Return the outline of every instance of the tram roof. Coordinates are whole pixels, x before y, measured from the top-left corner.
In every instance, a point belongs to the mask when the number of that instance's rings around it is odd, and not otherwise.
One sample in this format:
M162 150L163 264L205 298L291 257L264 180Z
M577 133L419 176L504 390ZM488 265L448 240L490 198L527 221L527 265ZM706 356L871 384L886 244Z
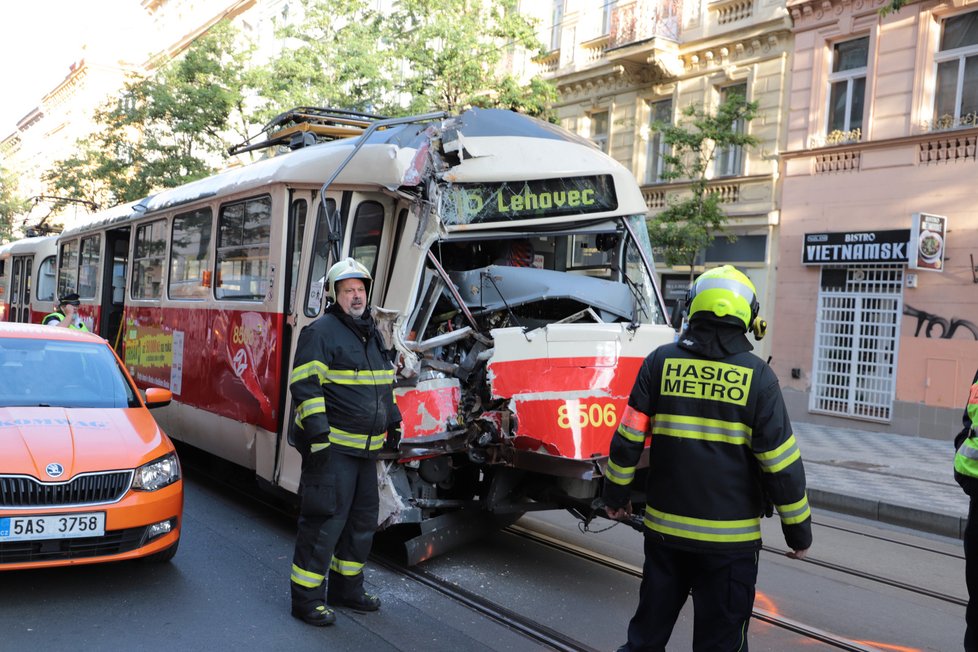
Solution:
M414 167L415 156L428 137L425 129L435 125L443 148L447 145L462 152L462 161L441 173L443 179L452 183L496 182L605 174L614 176L620 211L631 215L648 211L638 186L630 172L587 140L558 126L508 110L475 108L439 123L406 124L374 132L336 179L336 185L382 187L392 190L407 185L405 180ZM164 190L153 196L98 213L88 223L63 232L69 235L214 196L235 194L272 183L323 184L346 159L357 143L355 138L322 143L232 169L177 187Z
M55 248L56 235L40 236L27 238L12 242L6 245L0 246L0 254L9 255L42 251L45 248L53 251Z

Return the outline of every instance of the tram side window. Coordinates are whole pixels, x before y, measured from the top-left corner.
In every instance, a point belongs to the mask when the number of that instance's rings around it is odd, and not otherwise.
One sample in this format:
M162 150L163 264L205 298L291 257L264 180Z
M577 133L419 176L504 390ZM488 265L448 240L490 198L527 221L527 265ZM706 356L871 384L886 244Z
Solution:
M161 219L141 225L136 230L133 261L133 269L131 295L133 299L157 299L161 298L164 260L166 244L166 222Z
M212 211L209 207L176 215L173 220L168 285L169 297L175 299L206 299L209 293L211 275L210 244L213 221Z
M305 199L297 199L292 202L290 217L292 224L293 242L291 254L291 267L288 309L290 315L295 309L295 298L299 272L301 265L301 255L308 205Z
M53 301L55 298L56 280L55 273L55 256L49 256L43 260L39 268L38 281L38 285L35 295L37 301Z
M231 300L260 301L264 299L269 288L269 259L271 224L271 198L266 196L221 206L218 228L217 259L217 279L215 285L215 296L219 299Z
M79 272L77 293L81 299L90 299L96 296L97 277L99 269L101 235L95 235L81 239Z
M79 251L79 244L77 240L66 242L61 245L58 284L58 296L73 292L77 292L77 270Z
M321 309L325 292L325 279L329 257L329 227L327 217L336 210L336 202L332 199L327 199L325 203L325 211L321 203L318 210L312 253L304 312L306 316L311 317L318 315Z
M358 207L354 220L350 251L351 256L367 268L371 272L371 277L375 277L377 266L377 255L381 241L384 218L384 209L380 203L373 201L362 202Z

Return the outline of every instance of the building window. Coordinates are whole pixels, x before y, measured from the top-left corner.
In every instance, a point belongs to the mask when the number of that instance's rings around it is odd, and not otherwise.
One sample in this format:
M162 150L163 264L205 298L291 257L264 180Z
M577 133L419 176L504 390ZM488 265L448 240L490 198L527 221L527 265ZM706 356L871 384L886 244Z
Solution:
M743 162L744 154L742 146L733 145L727 147L719 148L716 153L715 162L715 172L717 177L740 176L743 172ZM720 90L720 97L721 105L736 96L746 99L747 95L747 84L743 83L725 87ZM745 132L746 126L744 120L738 119L731 126L732 131L741 135Z
M851 133L862 128L869 42L868 36L857 39L838 43L833 46L832 69L828 79L829 87L829 98L827 128L826 134L836 132ZM854 141L859 138L847 138Z
M611 20L612 13L616 0L597 0L598 3L601 10L601 35L610 34Z
M590 114L590 138L603 152L608 153L609 121L609 114L607 110Z
M650 184L662 181L662 175L665 170L665 157L669 149L664 141L664 135L656 129L656 124L671 124L673 119L673 105L671 99L649 102L649 135L647 143L645 183Z
M560 50L561 26L563 18L564 0L554 0L552 8L552 20L550 38L550 51Z
M935 58L937 65L935 103L935 126L942 128L975 124L978 117L978 11L949 18L943 22L939 51Z

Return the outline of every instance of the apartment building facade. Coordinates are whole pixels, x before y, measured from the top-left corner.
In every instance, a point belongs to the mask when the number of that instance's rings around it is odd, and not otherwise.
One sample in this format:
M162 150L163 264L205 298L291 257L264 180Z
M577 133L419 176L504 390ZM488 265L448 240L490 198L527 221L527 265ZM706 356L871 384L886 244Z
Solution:
M773 365L783 383L792 414L817 419L947 439L960 429L960 417L978 361L978 205L973 191L978 133L978 2L919 2L881 18L882 0L789 0L795 47L792 67L787 144L780 163L783 188L775 318L780 327L772 333Z
M719 152L713 164L711 190L720 194L728 219L727 232L737 238L732 243L720 233L694 272L722 264L735 264L746 271L756 285L764 314L776 329L773 311L780 217L778 156L787 132L787 76L790 70L791 24L782 0L555 0L548 5L549 14L537 14L549 53L536 61L545 75L556 83L560 97L555 109L561 125L588 137L631 170L642 185L651 220L673 199L690 190L688 182L665 182L662 178L664 145L650 124L674 121L682 109L692 104L712 112L729 93L738 93L759 104L758 117L743 127L760 141L757 147ZM670 309L685 295L691 273L688 267L667 268L659 257L658 269L664 296ZM766 358L771 353L767 340L758 343L757 352ZM524 3L524 8L541 10L547 3Z

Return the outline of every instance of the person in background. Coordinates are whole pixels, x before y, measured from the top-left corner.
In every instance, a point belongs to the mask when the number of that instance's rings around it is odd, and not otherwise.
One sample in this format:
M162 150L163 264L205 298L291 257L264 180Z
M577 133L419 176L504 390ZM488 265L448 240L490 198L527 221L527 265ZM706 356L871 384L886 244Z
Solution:
M760 518L777 506L790 558L803 559L812 542L811 519L802 460L793 435L777 377L767 364L755 355L745 333L750 330L759 340L766 328L751 280L730 265L704 272L689 289L686 303L689 322L676 343L659 347L643 361L619 427L612 439L603 492L607 516L619 520L631 514L630 487L647 440L651 436L645 503L645 558L638 607L627 629L627 642L618 652L664 651L678 616L691 591L695 605L693 650L748 650L747 631L754 601L761 536Z
M303 329L298 340L290 385L296 412L294 440L302 459L298 529L290 581L293 616L312 626L326 626L336 622L330 606L343 606L359 611L377 611L381 600L365 591L363 571L378 522L379 501L376 459L382 448L398 452L401 417L393 396L394 369L368 308L370 273L351 257L332 265L325 279L332 302L321 317Z
M962 418L963 428L955 438L954 478L970 498L968 518L964 533L965 577L969 598L966 610L966 628L964 640L964 648L966 652L978 652L978 439L976 435L975 428L978 423L978 372L976 372Z
M55 312L50 313L43 318L42 324L71 328L84 331L89 331L78 314L78 308L80 305L80 296L76 293L68 293L59 297L59 301L58 306Z

